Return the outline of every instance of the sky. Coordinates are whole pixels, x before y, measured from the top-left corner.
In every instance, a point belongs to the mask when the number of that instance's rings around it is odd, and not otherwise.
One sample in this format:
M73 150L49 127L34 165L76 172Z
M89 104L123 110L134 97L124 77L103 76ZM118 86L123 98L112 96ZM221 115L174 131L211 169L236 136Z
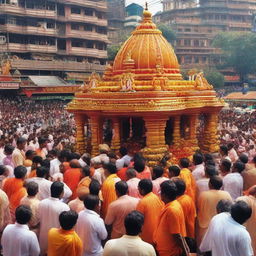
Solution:
M149 10L154 14L158 12L158 11L162 11L162 7L161 0L148 0L147 3L148 1ZM145 2L147 1L144 0L126 0L126 5L128 5L132 3L136 3L139 4L144 7L145 6Z

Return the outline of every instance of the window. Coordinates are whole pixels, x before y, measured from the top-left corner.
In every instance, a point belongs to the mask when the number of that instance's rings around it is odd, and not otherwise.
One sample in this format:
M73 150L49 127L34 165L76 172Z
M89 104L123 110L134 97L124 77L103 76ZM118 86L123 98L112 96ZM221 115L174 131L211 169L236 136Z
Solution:
M86 8L85 10L84 8L84 14L87 16L93 16L93 10L91 9Z
M84 30L87 31L93 31L93 26L89 24L88 24L84 26Z
M83 47L83 43L78 41L72 41L71 45L73 46L71 47Z
M189 28L185 28L185 32L191 32L191 29Z
M72 7L71 10L71 14L81 14L81 9L76 7Z
M191 46L191 41L187 39L184 40L184 45L187 46Z
M79 25L77 24L71 24L71 29L74 30L79 30Z

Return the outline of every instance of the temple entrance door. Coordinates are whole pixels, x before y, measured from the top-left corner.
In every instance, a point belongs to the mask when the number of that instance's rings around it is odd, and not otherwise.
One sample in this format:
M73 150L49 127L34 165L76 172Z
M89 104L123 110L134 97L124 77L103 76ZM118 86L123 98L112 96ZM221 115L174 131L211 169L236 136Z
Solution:
M183 115L181 116L180 125L180 132L181 138L187 140L185 139L189 139L190 129L190 121L189 116Z
M169 120L167 120L165 131L165 140L166 144L170 146L171 145L173 144L173 140L174 124L174 118L169 118Z
M134 142L140 144L142 148L146 145L146 134L145 123L142 117L126 117L121 119L121 142L123 143L130 142Z

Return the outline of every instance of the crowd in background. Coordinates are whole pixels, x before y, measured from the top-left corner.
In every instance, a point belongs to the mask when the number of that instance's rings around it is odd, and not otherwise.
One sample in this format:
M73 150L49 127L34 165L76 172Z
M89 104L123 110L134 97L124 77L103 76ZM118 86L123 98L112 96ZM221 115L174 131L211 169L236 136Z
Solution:
M191 159L183 158L174 164L171 159L163 158L155 167L149 167L143 155L129 147L121 147L119 152L115 152L106 144L99 145L99 154L93 158L87 153L81 155L71 150L69 145L75 142L73 117L64 110L65 103L25 102L20 99L1 98L0 112L2 117L0 123L1 140L0 149L0 227L2 252L4 256L42 255L55 256L142 256L180 256L195 252L199 255L226 256L253 256L256 252L256 154L255 150L256 134L256 115L254 111L246 111L233 108L226 108L220 114L219 128L221 143L219 152L211 153L196 151Z

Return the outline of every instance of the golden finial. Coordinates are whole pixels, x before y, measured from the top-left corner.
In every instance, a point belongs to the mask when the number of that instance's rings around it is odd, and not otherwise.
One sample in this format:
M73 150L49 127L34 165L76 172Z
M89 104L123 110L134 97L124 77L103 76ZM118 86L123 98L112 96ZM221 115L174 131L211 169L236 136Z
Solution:
M145 10L148 11L148 2L146 0L145 6Z

